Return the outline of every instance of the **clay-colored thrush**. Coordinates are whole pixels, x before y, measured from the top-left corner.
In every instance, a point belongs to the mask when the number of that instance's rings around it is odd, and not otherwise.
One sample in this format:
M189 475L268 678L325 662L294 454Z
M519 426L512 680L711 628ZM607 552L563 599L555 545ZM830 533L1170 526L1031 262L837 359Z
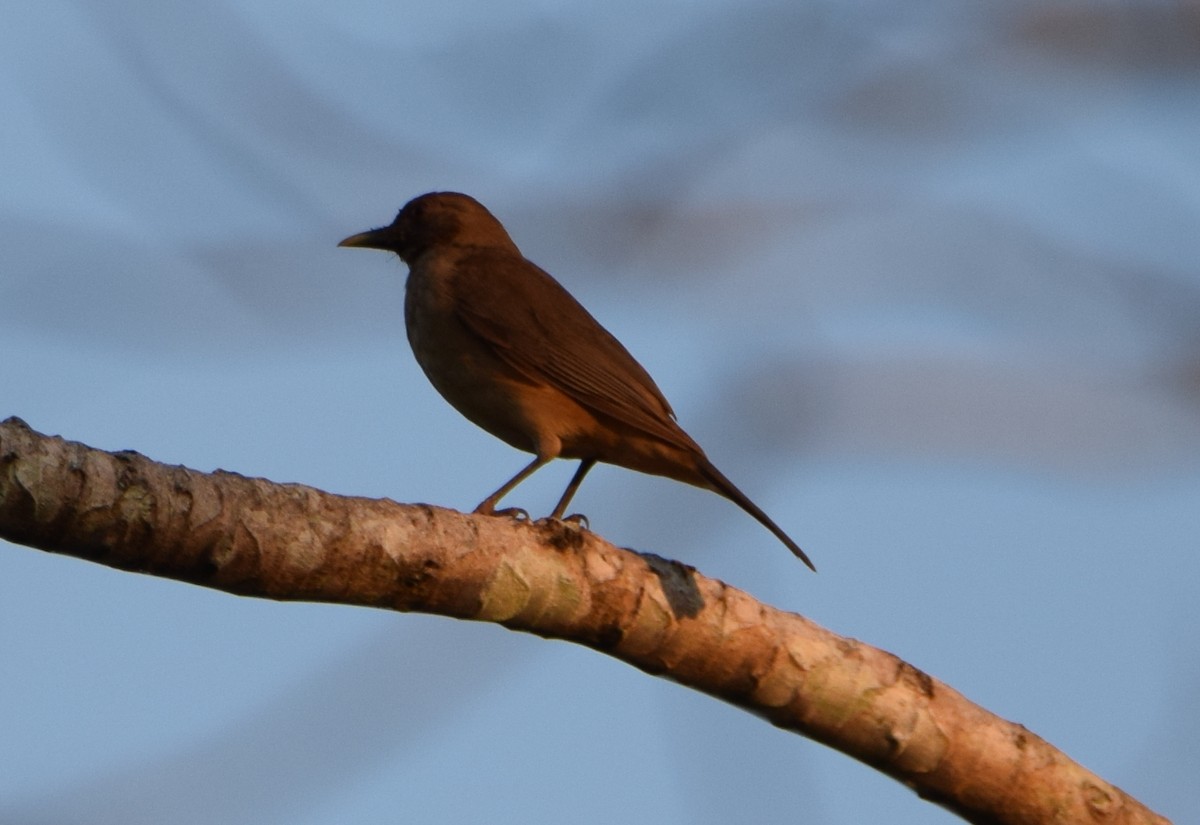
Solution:
M446 192L421 195L404 206L391 225L350 236L338 245L394 251L409 267L405 303L406 332L416 358L429 380L447 401L471 421L512 446L534 454L535 459L480 504L474 512L493 515L501 498L543 465L558 457L582 460L550 518L560 519L587 472L599 461L681 481L722 494L758 520L811 569L813 565L797 544L711 463L699 445L677 424L671 407L645 369L556 280L524 257L501 224L484 206L466 195Z

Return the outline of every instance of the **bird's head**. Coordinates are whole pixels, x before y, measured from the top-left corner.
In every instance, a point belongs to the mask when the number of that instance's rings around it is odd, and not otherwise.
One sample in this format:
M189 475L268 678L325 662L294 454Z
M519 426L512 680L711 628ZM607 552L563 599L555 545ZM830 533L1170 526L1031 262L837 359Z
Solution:
M452 192L433 192L416 197L404 206L390 225L350 236L339 243L339 247L359 247L393 251L409 264L429 249L448 246L493 246L500 245L517 250L503 226L481 203L466 195Z

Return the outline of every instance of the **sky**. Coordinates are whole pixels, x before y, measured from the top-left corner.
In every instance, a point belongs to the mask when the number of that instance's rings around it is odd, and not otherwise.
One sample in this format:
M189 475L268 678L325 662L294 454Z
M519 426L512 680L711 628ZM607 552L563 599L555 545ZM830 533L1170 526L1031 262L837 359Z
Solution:
M1200 151L1200 7L1192 3L1019 1L992 8L948 2L570 4L549 2L99 3L53 1L8 8L0 35L0 417L18 415L39 431L207 471L219 468L338 492L469 509L529 460L460 418L426 382L407 347L402 320L404 265L393 256L335 247L344 236L389 222L404 201L427 190L464 190L493 210L527 256L552 273L646 366L708 456L803 546L821 571L814 576L738 508L707 492L612 467L594 469L572 505L615 544L681 560L771 603L897 655L1034 733L1176 822L1200 821L1194 778L1200 759L1200 600ZM959 821L871 768L733 708L580 647L439 617L247 599L0 543L0 822L22 825L452 821L937 823ZM548 513L574 468L563 461L541 471L505 502Z

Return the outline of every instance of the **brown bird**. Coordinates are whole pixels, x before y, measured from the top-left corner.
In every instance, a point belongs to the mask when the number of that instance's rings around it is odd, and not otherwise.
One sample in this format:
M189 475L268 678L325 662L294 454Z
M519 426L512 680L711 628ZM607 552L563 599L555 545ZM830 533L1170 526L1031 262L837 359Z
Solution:
M512 446L534 454L535 459L477 506L474 513L495 514L497 502L527 477L555 458L574 458L582 461L550 517L560 519L588 471L599 461L670 478L720 493L758 520L810 568L816 569L798 545L712 464L698 444L677 424L671 407L648 373L604 327L550 275L524 257L499 221L475 199L455 192L421 194L403 207L391 225L347 237L338 245L394 251L410 268L405 300L406 333L416 358L429 380L447 401L472 422Z

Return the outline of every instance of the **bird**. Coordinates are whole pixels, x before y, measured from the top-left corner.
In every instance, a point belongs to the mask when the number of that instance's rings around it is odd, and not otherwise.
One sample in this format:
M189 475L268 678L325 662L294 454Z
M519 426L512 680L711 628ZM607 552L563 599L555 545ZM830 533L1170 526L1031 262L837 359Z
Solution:
M419 366L443 398L474 424L513 447L532 454L534 459L474 508L476 514L495 515L525 511L496 509L501 499L532 474L556 458L577 459L581 462L549 518L560 521L584 478L597 461L664 477L715 492L731 501L763 525L810 569L816 568L796 542L714 466L700 446L681 428L667 399L642 365L552 276L524 257L500 221L475 198L456 192L428 192L405 203L391 224L352 235L337 245L394 252L409 268L403 307L407 337Z

